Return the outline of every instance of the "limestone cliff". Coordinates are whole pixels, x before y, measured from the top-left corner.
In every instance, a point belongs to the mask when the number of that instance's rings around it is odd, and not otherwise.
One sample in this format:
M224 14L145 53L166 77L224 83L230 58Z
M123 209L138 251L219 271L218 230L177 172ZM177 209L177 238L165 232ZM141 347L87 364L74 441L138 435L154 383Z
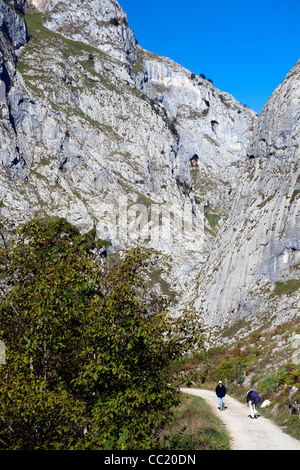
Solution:
M10 100L6 98L13 87L16 74L17 51L28 42L28 37L26 24L22 15L23 2L19 3L13 1L1 2L0 3L0 109L1 131L0 139L1 151L1 162L4 167L4 171L11 166L13 162L17 165L19 165L21 158L16 138L16 126L15 119L12 112Z
M111 240L113 252L137 243L153 246L171 255L172 265L169 275L159 286L167 293L174 289L182 306L195 305L207 324L214 325L245 318L250 313L266 312L273 303L288 316L296 313L297 292L285 297L273 295L276 282L296 279L299 245L299 63L273 95L259 117L226 93L167 58L158 56L138 46L125 14L116 0L48 0L0 1L0 66L2 94L0 98L0 198L4 203L3 214L12 216L18 222L41 216L63 216L84 231L95 225L99 237ZM21 11L25 8L25 22Z
M43 24L49 29L62 35L67 38L84 43L97 48L122 61L130 63L135 62L137 58L136 43L133 33L128 24L127 17L116 0L74 0L70 1L60 0L27 0L27 6L32 5L45 14Z
M274 323L290 319L299 315L300 287L299 273L300 259L300 173L299 165L300 153L300 60L290 72L283 82L274 92L268 101L254 127L253 135L247 151L248 158L241 170L239 180L235 188L235 195L230 216L218 235L213 251L207 261L207 267L202 276L198 293L197 308L203 311L204 317L212 324L222 325L243 318L254 325Z
M299 157L300 125L299 127L300 113L300 58L298 63L293 67L284 80L273 93L262 111L261 116L256 125L248 151L249 158L262 157L268 157L285 158L290 157L296 162Z
M21 221L38 216L56 215L65 217L85 230L95 224L99 235L112 241L115 250L136 242L136 231L142 236L142 241L171 254L173 261L170 284L176 284L179 293L185 290L197 273L211 242L211 234L205 231L203 213L207 198L205 187L205 168L211 168L217 183L209 193L213 204L217 206L224 186L236 172L236 166L241 158L245 158L245 147L251 136L251 128L256 115L228 95L166 58L154 56L136 45L124 13L117 2L112 0L90 2L46 0L26 1L27 13L25 17L29 29L30 41L18 51L17 73L2 107L9 107L11 120L2 121L1 154L1 196L8 211ZM193 156L199 159L195 168L192 162ZM180 229L185 223L185 233Z

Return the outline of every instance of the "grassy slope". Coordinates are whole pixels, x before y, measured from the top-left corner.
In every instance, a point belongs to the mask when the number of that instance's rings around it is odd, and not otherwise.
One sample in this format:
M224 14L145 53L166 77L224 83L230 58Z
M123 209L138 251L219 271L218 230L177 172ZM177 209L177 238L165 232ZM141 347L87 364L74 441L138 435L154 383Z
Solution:
M162 449L181 450L230 450L229 437L225 429L224 423L217 417L213 413L202 399L198 397L183 395L181 405L174 410L174 418L173 423L170 429L161 431L159 435L161 442Z
M267 399L272 403L268 408L260 408L260 413L273 420L282 427L283 431L300 440L300 364L294 363L292 359L296 346L291 344L290 338L300 334L300 323L296 320L287 324L278 326L267 332L261 329L245 338L228 345L212 348L203 354L196 354L192 357L172 365L171 375L176 374L178 384L185 384L195 387L214 389L218 380L222 379L227 385L228 393L244 403L249 385L253 385L261 396L261 403ZM240 363L242 376L240 381ZM236 372L238 380L236 384ZM237 333L232 331L233 336Z

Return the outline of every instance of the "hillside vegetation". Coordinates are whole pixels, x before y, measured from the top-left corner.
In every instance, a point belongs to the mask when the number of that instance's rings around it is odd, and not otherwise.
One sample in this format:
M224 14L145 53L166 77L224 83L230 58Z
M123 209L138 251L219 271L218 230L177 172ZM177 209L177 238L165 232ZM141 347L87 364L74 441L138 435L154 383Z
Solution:
M262 328L245 338L238 340L236 333L237 325L233 326L231 333L231 341L227 335L228 344L216 347L211 347L207 352L198 354L173 364L171 374L176 383L197 387L214 389L219 379L225 382L229 394L245 402L248 389L250 385L254 386L261 397L260 413L270 418L280 425L284 431L300 440L300 367L298 355L299 351L299 337L300 329L299 322L296 320L285 324L277 326L270 330L266 331ZM270 404L265 408L261 408L263 400L269 400Z
M183 395L180 403L173 411L174 414L171 426L163 430L158 433L159 441L159 445L162 449L169 450L230 450L230 438L226 431L224 423L213 413L202 398L185 395Z
M166 299L145 290L144 278L147 271L161 272L166 261L158 252L135 249L127 251L123 257L103 258L99 252L108 242L95 239L95 229L83 235L64 219L55 218L51 220L33 221L17 229L6 220L0 223L0 335L6 348L6 363L1 367L0 410L0 449L7 450L130 450L151 448L155 444L153 437L157 430L170 422L172 408L179 403L179 392L167 380L166 371L170 362L202 342L202 331L188 312L175 319L168 316Z

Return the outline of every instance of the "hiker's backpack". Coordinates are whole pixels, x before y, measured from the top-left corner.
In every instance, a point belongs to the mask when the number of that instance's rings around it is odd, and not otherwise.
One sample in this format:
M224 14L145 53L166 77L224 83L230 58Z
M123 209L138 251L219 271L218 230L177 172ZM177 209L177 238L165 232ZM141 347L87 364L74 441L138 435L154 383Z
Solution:
M251 394L251 397L254 403L257 404L260 402L260 398L257 392L255 391L254 390Z

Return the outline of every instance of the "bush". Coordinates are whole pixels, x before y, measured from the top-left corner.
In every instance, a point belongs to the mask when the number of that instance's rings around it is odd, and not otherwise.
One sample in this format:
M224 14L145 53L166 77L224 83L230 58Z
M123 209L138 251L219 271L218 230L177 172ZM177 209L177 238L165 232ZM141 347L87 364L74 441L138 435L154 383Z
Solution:
M223 380L225 379L230 380L234 380L236 367L231 361L226 361L222 363L215 369L214 375L214 379L217 380Z
M144 280L145 273L152 269L157 276L166 261L157 251L136 249L128 250L121 259L113 258L102 260L97 254L105 242L95 240L95 230L83 235L63 218L50 221L33 221L7 235L7 222L0 223L0 335L6 346L6 364L0 368L0 448L4 450L55 450L148 449L152 444L151 437L157 428L164 426L170 421L172 407L179 402L179 392L167 383L166 369L170 361L179 357L190 348L202 344L198 335L199 325L188 313L174 319L167 314L167 300L147 291Z

